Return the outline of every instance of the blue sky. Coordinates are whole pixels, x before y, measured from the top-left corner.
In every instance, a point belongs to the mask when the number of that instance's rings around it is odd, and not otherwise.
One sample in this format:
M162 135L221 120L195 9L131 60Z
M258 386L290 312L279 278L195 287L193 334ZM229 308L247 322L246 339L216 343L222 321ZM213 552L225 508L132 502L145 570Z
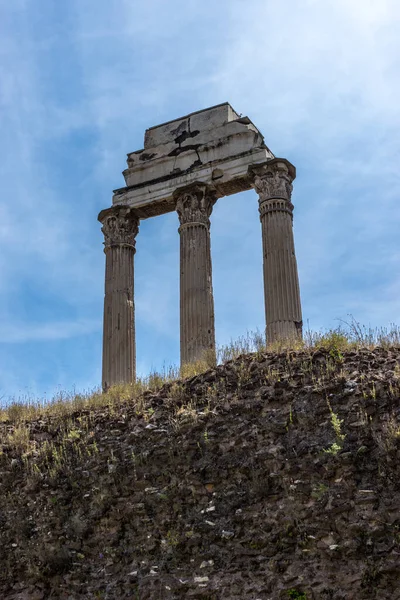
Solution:
M239 112L249 116L260 129L274 154L288 158L298 169L292 198L295 205L295 238L305 323L314 329L333 327L350 313L363 324L375 326L399 323L400 127L400 6L397 0L201 0L112 0L69 0L63 3L52 0L0 0L0 396L3 401L24 396L49 398L59 390L88 390L100 384L104 262L98 212L111 204L112 190L122 186L126 153L142 148L145 128L227 100ZM249 330L264 327L261 240L256 193L248 192L219 200L212 215L212 248L217 340L220 344ZM171 214L141 222L135 261L137 352L139 374L179 360L179 243L177 215Z

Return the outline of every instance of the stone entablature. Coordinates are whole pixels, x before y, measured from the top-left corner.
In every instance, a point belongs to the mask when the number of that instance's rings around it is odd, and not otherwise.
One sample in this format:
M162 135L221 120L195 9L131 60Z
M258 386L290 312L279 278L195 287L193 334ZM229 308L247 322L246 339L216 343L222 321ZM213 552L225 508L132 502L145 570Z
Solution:
M228 103L225 103L146 130L144 149L128 154L128 167L123 173L127 187L114 191L113 204L126 205L135 209L141 219L175 210L174 193L177 188L196 182L207 184L215 189L217 198L251 189L251 179L248 172L249 165L263 162L274 157L265 144L263 136L248 117L239 116Z

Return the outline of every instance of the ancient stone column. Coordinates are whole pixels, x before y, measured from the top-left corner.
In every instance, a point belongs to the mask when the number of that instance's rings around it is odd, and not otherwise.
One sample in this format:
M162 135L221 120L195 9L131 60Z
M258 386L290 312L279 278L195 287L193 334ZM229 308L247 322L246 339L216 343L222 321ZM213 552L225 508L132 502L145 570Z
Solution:
M302 319L297 264L295 253L293 231L293 206L291 202L292 184L296 174L294 166L285 159L276 158L260 165L251 166L249 170L252 177L252 184L259 196L259 209L262 228L264 283L266 322L266 338L268 343L278 340L299 338L302 334Z
M135 381L136 359L134 313L134 268L135 238L138 232L139 220L129 208L117 206L101 211L98 218L102 225L106 258L103 339L102 385L105 392L110 386L120 383L129 383Z
M181 365L195 361L204 357L205 353L215 357L214 305L212 283L212 273L210 243L210 217L216 198L214 192L207 186L203 184L195 184L176 191L174 195L176 202L176 208L180 222L180 339Z

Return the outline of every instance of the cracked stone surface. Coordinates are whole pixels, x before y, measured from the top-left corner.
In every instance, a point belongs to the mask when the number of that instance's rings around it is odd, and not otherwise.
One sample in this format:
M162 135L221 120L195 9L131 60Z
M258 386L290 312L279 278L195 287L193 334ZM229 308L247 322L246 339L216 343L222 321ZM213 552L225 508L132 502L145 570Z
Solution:
M127 205L134 209L141 219L174 210L173 194L176 189L196 182L214 186L219 197L251 189L251 179L248 174L248 166L260 163L275 157L265 144L263 136L249 118L239 116L227 102L148 129L145 134L144 148L128 155L128 167L123 173L127 187L116 190L113 199L113 203Z

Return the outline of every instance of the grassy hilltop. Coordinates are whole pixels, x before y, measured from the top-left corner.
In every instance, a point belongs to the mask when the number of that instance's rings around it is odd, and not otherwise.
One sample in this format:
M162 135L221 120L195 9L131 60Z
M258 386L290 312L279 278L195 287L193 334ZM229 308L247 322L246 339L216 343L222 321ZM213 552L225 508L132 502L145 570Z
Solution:
M400 598L400 342L398 329L377 334L354 327L348 333L338 330L312 338L297 347L262 348L260 340L243 339L227 348L218 367L196 364L180 380L174 372L92 395L60 398L48 406L12 404L0 412L0 598L5 600L84 599L208 599L383 600Z

